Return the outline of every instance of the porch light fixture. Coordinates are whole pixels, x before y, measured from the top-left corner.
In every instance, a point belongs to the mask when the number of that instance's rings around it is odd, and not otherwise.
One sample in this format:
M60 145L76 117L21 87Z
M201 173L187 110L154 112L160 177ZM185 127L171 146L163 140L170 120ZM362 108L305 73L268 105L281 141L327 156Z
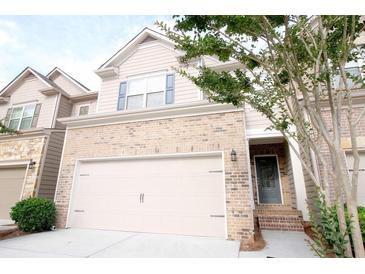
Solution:
M235 150L233 148L230 155L231 155L231 161L237 161L237 154Z
M29 165L28 169L29 167L29 169L33 169L36 163L36 161L30 160Z

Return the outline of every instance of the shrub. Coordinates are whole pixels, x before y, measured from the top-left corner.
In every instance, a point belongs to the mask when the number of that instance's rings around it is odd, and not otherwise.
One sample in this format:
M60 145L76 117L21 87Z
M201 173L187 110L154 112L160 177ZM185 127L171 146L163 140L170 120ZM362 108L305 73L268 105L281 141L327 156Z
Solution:
M340 232L336 206L327 206L324 197L323 193L319 192L318 197L315 203L318 212L311 212L311 226L313 233L313 243L309 242L313 251L320 257L345 257L346 242L345 237L349 236L351 246L353 250L353 244L350 232L351 226L351 220L347 210L346 205L344 207L348 231L344 235ZM365 246L365 207L358 207L359 220L364 246Z
M365 247L365 207L358 207L358 211L359 217L360 226L362 234L362 237L364 245Z
M55 206L53 202L46 199L40 198L29 198L24 200L17 202L15 206L11 208L10 216L15 222L18 226L21 231L28 232L38 232L50 230L55 223L56 211Z
M344 234L340 232L339 228L339 224L337 216L337 210L336 206L331 207L327 205L325 201L324 194L320 192L318 195L318 199L315 202L316 207L318 210L318 212L310 212L310 216L311 228L313 232L313 242L309 242L312 249L319 257L345 257L346 243L347 245L346 237L349 233L349 230Z

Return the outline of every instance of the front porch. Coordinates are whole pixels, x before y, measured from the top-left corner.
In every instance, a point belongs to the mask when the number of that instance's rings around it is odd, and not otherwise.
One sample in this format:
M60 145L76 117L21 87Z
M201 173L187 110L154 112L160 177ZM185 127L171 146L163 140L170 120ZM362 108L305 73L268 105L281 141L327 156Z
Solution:
M272 230L303 231L303 212L302 214L303 201L298 201L297 194L302 189L295 183L301 178L295 178L298 169L297 165L293 171L293 154L289 148L289 146L282 136L264 138L249 138L249 144L251 175L251 180L255 207L254 212L255 220L260 229Z

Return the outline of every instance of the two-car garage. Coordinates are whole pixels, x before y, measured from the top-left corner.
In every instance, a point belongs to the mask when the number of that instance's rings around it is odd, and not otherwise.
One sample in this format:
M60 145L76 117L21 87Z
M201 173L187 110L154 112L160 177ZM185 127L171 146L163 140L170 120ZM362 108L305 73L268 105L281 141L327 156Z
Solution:
M218 153L196 154L182 154L159 156L133 157L106 159L85 159L77 162L67 226L72 227L143 232L207 236L226 238L224 169L222 155L219 151Z

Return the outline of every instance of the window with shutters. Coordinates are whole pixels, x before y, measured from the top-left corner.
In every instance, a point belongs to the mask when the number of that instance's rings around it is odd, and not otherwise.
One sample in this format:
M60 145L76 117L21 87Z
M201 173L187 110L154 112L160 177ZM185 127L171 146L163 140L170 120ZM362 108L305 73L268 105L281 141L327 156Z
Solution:
M164 74L158 74L148 75L141 77L137 77L121 83L120 88L118 102L118 110L122 110L125 109L129 110L162 106L166 104L172 104L174 101L174 74Z
M10 110L10 114L8 123L8 127L12 129L18 130L27 129L34 127L35 127L34 123L34 119L36 115L38 118L38 114L36 112L37 109L39 112L39 108L37 104L33 103L34 104L29 104L25 105L15 106Z

